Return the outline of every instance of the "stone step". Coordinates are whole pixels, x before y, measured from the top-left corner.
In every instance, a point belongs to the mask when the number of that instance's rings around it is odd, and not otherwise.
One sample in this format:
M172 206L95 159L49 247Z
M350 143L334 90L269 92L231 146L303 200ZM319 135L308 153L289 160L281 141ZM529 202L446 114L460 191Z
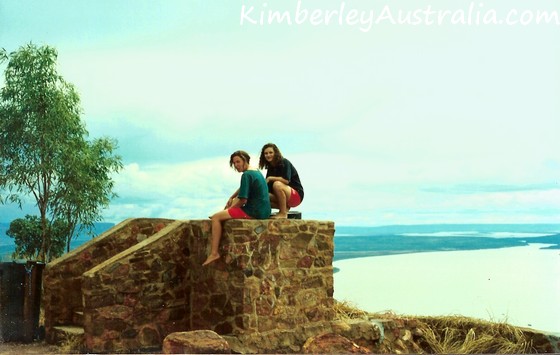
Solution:
M84 315L83 311L75 311L73 314L72 324L74 325L83 327L84 323Z
M61 326L57 326L53 327L53 331L52 335L51 342L59 346L64 344L73 343L83 345L84 337L84 329L82 326L70 325L65 325Z

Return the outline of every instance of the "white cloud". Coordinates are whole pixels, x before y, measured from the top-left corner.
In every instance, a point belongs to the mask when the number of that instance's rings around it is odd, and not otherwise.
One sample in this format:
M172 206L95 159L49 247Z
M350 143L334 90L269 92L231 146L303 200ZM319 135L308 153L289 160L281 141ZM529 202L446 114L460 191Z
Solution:
M392 169L373 169L358 158L332 154L292 154L288 151L286 156L296 166L305 189L305 197L302 205L296 208L305 218L334 220L337 224L380 225L389 224L486 222L491 223L515 223L520 221L553 222L560 218L560 189L553 184L509 186L493 185L469 185L457 186L456 176L447 176L443 181L439 175L411 175L407 166L396 166ZM124 170L116 179L119 198L115 200L105 215L108 220L116 222L130 217L143 216L182 219L203 219L222 208L228 196L238 187L240 175L228 166L228 156L178 164L166 164L143 166L136 163L127 165ZM252 153L253 165L257 164L258 154Z
M115 199L108 210L104 214L107 220L116 221L137 216L182 219L201 219L206 218L223 207L228 198L239 186L240 174L228 166L229 156L225 157L193 161L180 164L166 164L143 166L137 163L127 165L122 172L115 177L116 188L119 198Z

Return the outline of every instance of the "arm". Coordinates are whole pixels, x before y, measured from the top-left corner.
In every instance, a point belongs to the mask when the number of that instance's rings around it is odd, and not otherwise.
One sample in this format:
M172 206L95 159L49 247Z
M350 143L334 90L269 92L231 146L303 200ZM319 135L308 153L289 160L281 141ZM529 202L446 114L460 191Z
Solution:
M286 179L280 176L270 176L266 178L266 182L268 183L272 182L279 181L287 185L289 184L289 181Z
M237 199L237 197L234 201L234 203L229 207L241 207L245 205L247 201L247 199Z
M241 207L247 203L249 195L249 191L250 175L244 172L242 175L239 189L232 195L231 202L231 207Z
M234 201L238 195L239 193L239 189L237 189L231 196L228 200L226 204L225 209L232 207L233 207L232 205Z

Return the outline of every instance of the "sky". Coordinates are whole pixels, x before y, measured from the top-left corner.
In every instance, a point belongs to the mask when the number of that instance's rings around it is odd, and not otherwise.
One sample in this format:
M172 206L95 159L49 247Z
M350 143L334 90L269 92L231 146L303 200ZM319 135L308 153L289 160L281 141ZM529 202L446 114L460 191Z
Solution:
M454 223L560 223L560 4L557 0L506 1L250 0L42 0L0 0L0 46L11 52L28 43L53 46L58 50L58 71L80 94L84 122L92 138L107 137L116 138L125 168L114 176L118 196L103 213L105 221L117 223L133 217L160 217L178 219L202 219L223 208L228 197L238 187L240 175L229 167L229 155L240 148L249 152L256 167L262 145L273 141L298 170L305 190L304 202L296 208L305 219L332 220L338 225L375 225ZM16 205L0 205L0 222L39 212L30 198L21 211Z

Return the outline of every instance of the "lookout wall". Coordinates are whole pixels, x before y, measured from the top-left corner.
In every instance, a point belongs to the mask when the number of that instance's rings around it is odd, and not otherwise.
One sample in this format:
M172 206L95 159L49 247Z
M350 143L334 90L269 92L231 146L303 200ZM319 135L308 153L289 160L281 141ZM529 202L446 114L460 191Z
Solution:
M257 352L297 349L306 339L333 319L333 283L334 223L326 221L292 220L232 220L225 222L220 250L221 259L206 267L201 266L210 248L211 225L209 220L178 221L141 219L126 221L64 259L48 265L45 271L45 320L47 339L54 343L57 327L68 325L82 326L86 349L90 352L130 352L160 349L164 338L171 332L210 329ZM106 245L114 245L114 251Z

